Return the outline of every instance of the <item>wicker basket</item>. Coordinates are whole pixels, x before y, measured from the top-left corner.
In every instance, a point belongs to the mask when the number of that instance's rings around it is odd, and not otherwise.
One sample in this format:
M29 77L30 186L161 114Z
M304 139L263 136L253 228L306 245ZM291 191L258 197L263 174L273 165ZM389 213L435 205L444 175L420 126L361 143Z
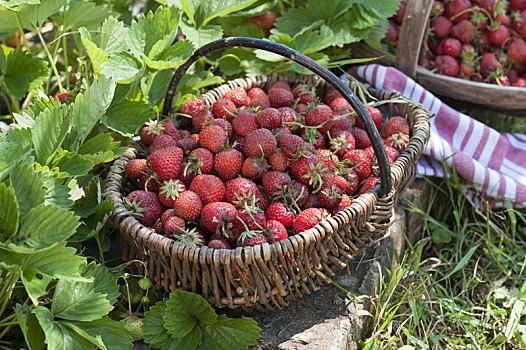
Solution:
M498 110L522 112L526 110L526 88L502 86L493 84L476 82L464 79L456 78L434 73L418 65L421 56L426 46L426 41L430 28L429 21L434 0L408 0L407 5L398 40L395 60L386 58L382 52L368 47L361 43L354 46L353 54L356 51L360 57L382 57L377 63L395 66L407 75L414 79L426 89L438 95L485 106Z
M347 259L352 259L364 249L385 235L391 223L393 208L399 194L414 178L416 162L421 154L429 132L428 113L414 105L406 103L392 103L381 106L388 115L407 115L411 130L410 143L392 167L381 168L390 181L387 193L380 196L382 189L376 188L356 198L350 207L319 223L316 227L273 244L224 250L210 249L206 247L192 248L158 234L140 224L123 205L123 198L129 191L124 170L128 161L144 154L144 149L140 146L129 148L122 157L115 161L107 180L105 196L116 204L113 218L120 232L122 256L125 261L136 259L144 261L148 269L148 276L160 287L167 291L181 289L199 293L214 306L227 308L262 306L269 308L285 306L291 300L318 289L322 284L330 283L334 267L343 268ZM272 76L233 80L201 95L209 106L232 88L239 86L248 89L254 87L269 88L279 77ZM292 85L297 83L318 84L319 93L323 94L330 85L316 76L290 76L281 78ZM400 94L381 90L369 89L371 94L382 100L394 99ZM236 280L232 276L231 263L246 275ZM170 105L176 83L171 85L165 103ZM229 43L238 46L249 46L245 41ZM300 54L294 53L296 62L305 57ZM202 50L194 55L196 59L207 52ZM173 79L183 75L178 70ZM339 85L349 84L337 79ZM352 85L345 85L345 89L357 87ZM251 47L256 45L250 39Z

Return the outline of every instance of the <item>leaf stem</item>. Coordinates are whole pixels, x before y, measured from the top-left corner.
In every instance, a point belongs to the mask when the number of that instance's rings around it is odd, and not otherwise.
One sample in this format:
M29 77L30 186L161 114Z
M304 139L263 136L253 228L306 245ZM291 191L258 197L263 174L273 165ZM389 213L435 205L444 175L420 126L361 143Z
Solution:
M27 40L24 34L24 31L21 22L20 17L18 12L15 12L15 15L17 23L18 29L26 47L27 52L31 53L29 45Z
M99 251L99 255L100 259L102 265L105 265L104 255L100 239L100 232L95 235L95 240L96 240Z
M148 84L144 93L144 97L147 101L148 98L148 95L152 85L154 77L156 76L157 72L155 72L151 74L148 81Z
M0 301L2 302L2 306L0 308L0 316L2 315L9 300L12 292L19 278L20 273L18 272L8 272L7 275L6 281L5 281L1 291L0 292Z
M60 92L64 92L64 91L58 71L53 58L42 35L40 28L39 28L35 26L34 28L43 46L44 50L45 51L53 71L57 79L58 86Z
M9 324L12 319L16 317L16 313L15 315L14 313L9 316L8 316L2 320L0 322L0 326L5 326Z
M69 70L68 60L67 41L66 36L63 36L63 52L65 69L66 77L66 85L67 91L70 91L70 84L69 73L68 68ZM62 27L66 29L66 16L68 0L64 0L63 19L63 23ZM64 29L63 32L65 32Z

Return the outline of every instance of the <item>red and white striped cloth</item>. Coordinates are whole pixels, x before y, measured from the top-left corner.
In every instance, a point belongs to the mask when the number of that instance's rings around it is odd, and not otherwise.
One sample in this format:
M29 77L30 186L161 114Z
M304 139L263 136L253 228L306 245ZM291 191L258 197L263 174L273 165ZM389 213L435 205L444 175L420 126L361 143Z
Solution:
M491 207L503 207L506 201L510 201L514 207L526 207L526 135L514 133L501 133L470 117L451 108L410 78L395 68L373 64L358 67L352 70L353 75L375 87L390 91L398 91L405 97L420 104L434 115L430 120L430 138L417 165L417 175L443 177L443 162L450 168L454 165L459 176L468 183L474 185L467 192L469 197L478 206L489 200Z

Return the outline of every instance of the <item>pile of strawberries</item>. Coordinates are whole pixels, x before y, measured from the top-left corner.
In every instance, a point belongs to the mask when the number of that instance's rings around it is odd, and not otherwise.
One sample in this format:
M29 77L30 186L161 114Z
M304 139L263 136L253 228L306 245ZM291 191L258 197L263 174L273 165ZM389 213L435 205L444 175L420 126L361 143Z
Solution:
M526 87L526 0L454 0L450 1L435 1L432 8L430 25L431 29L427 44L427 50L420 64L425 68L434 70L438 73L448 76L466 79L477 82L484 82L505 86ZM397 41L399 27L404 16L406 4L403 0L397 13L390 21L387 37L392 41Z
M292 90L287 82L277 81L266 94L261 88L252 88L248 93L240 87L231 90L209 108L201 98L194 98L182 105L177 113L192 126L179 131L170 120L160 123L151 120L140 131L141 142L149 146L148 158L131 160L126 167L127 176L135 188L125 199L126 205L142 224L161 234L192 246L206 245L210 248L225 249L276 242L311 228L328 216L351 204L353 197L372 189L378 183L379 169L373 149L362 124L347 101L335 90L329 90L322 104L312 89L305 85L298 85ZM409 127L406 118L395 116L384 123L379 109L371 106L368 110L381 133L392 165L409 141Z

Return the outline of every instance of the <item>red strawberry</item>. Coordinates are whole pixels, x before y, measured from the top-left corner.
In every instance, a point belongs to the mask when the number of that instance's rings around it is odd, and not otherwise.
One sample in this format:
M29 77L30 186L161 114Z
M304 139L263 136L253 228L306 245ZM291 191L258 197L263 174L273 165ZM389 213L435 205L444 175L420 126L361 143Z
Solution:
M365 130L360 128L355 127L357 128L353 128L352 133L355 140L355 143L356 147L361 148L366 148L370 146L371 142Z
M526 9L526 0L510 0L510 6L515 9L518 10L522 10Z
M170 208L163 212L163 214L161 216L161 221L163 224L171 217L176 216L175 211L173 208Z
M163 212L163 207L159 201L156 193L139 190L129 193L124 201L126 206L133 216L137 217L138 221L142 223L145 226L152 227L161 216Z
M165 233L168 237L182 234L186 227L185 222L183 219L177 216L172 216L167 219L163 224L164 231Z
M490 28L488 32L489 39L491 44L496 47L498 48L503 47L504 44L508 41L510 37L510 33L509 28L502 24L500 24L494 28Z
M318 129L321 133L325 133L330 130L331 126L331 122L333 118L333 112L331 108L326 105L322 104L317 106L314 110L310 110L306 113L305 120L305 124L309 126L322 126Z
M511 85L507 76L497 76L497 77L491 80L490 83L493 84L504 86L511 86Z
M275 220L268 220L266 224L266 233L268 237L268 242L270 243L274 243L285 239L288 238L288 234L286 229L284 225L280 222Z
M331 87L327 93L325 97L325 103L328 105L330 105L332 101L336 98L340 97L341 98L342 96L339 91L338 92L335 88Z
M255 24L258 27L267 33L274 27L274 24L276 20L277 16L273 11L267 11L257 16L248 17L247 19L247 23Z
M261 109L270 108L271 106L269 98L266 94L264 95L258 95L251 99L250 106L255 108L259 107Z
M445 12L445 6L441 1L435 0L432 6L431 15L431 17L435 17L440 16Z
M225 197L225 187L222 181L217 177L213 175L197 175L193 180L189 188L192 191L198 194L201 200L204 205L214 202L221 202Z
M220 119L216 118L213 123L217 126L221 127L226 133L227 135L227 137L230 141L233 137L234 133L232 125L228 120L224 119Z
M176 147L167 147L156 151L150 154L147 160L148 167L154 172L158 179L162 181L176 178L180 175L181 166L183 158L183 152L180 148Z
M471 8L471 4L469 0L454 0L447 3L445 7L445 15L449 18L455 23L457 23L465 19L469 20L471 18L472 12L468 10Z
M318 202L319 206L332 210L336 209L339 205L341 201L344 192L340 188L335 185L329 185L324 183L321 190L318 195Z
M153 141L156 136L160 135L163 128L157 121L153 121L151 120L148 122L141 128L140 133L140 137L142 142L146 145L150 145Z
M268 207L270 203L270 200L268 196L264 191L262 188L261 190L258 186L258 189L256 193L256 207L257 207L263 211L265 211Z
M251 99L253 99L257 96L266 95L266 93L261 88L255 87L253 88L251 88L248 93L248 97Z
M247 157L259 157L263 156L267 158L274 152L277 147L277 143L271 131L267 129L261 128L253 131L245 138L244 147L244 152Z
M195 115L194 115L192 119L192 123L193 127L196 132L199 132L209 125L211 124L214 119L214 117L210 109L207 108L202 110Z
M330 148L338 157L342 157L346 152L355 148L355 139L352 132L346 130L342 130L332 134L330 144Z
M288 91L291 91L291 88L288 82L280 80L280 81L275 82L270 88L269 91L273 89L278 88L284 89Z
M469 44L474 41L475 37L475 28L473 24L468 20L462 20L453 26L451 34L453 36L460 40L462 43Z
M204 101L200 98L192 98L192 99L185 103L181 105L180 109L179 110L180 113L194 117L195 116L205 109L205 105Z
M237 87L227 92L223 97L224 98L231 100L235 105L235 107L241 107L248 106L248 96L246 90L241 87ZM232 114L234 111L227 108Z
M440 55L447 55L452 57L456 57L460 54L462 46L461 42L457 39L453 38L446 38L441 41L437 49L437 53Z
M325 134L321 133L319 130L311 129L304 129L301 137L305 141L309 143L313 146L314 149L320 149L325 148L327 138L326 138Z
M342 194L342 199L336 211L337 212L343 209L351 206L352 202L352 197L346 194Z
M154 138L154 139L150 147L150 152L152 153L156 151L156 150L163 149L163 148L177 146L179 141L175 139L171 136L167 134L161 134Z
M298 117L298 116L297 112L293 109L289 107L281 107L277 109L280 111L281 119L283 123L287 123L294 122Z
M495 0L480 0L479 2L479 6L483 9L487 11L488 13L492 15L494 14Z
M249 209L239 209L237 213L236 219L234 222L234 226L233 230L235 235L239 237L242 233L246 233L248 231L261 231L265 229L266 225L266 218L264 213L258 209L251 208Z
M495 21L500 23L505 26L508 27L510 23L510 18L504 13L499 13L499 14L495 16Z
M276 221L280 222L283 226L287 228L291 226L294 218L292 211L286 206L281 202L278 201L271 203L268 207L266 211L267 223L270 221Z
M399 133L395 133L388 137L387 141L389 145L398 151L404 151L410 139L408 135L402 132L397 132Z
M233 222L237 215L237 210L231 203L221 202L213 202L205 205L202 210L200 221L204 228L208 230L213 233L231 235L230 231L232 227Z
M488 22L489 22L488 17L482 12L474 12L471 21L475 26L477 30L481 32L486 30Z
M275 108L286 107L293 105L294 101L294 97L291 91L289 90L284 89L280 88L273 88L269 91L268 95L271 106Z
M401 1L395 14L393 17L394 21L398 24L401 25L403 21L404 18L407 5L407 2L404 0L402 1Z
M291 183L291 179L289 175L285 173L274 171L266 173L262 175L262 182L265 190L267 194L271 196L275 196L280 191L282 187Z
M444 16L440 16L435 18L431 21L431 27L435 35L440 38L445 38L450 36L452 28L453 28L453 24L450 19Z
M158 195L160 202L164 205L168 207L173 207L175 203L176 198L178 197L180 193L184 192L186 189L184 185L181 181L177 180L169 179L171 180L164 181L161 185L159 189L159 193Z
M292 91L294 98L299 100L300 103L306 104L310 103L315 102L316 98L316 96L315 92L313 92L311 87L307 85L303 84L299 84L299 85L295 87Z
M216 239L212 239L208 242L207 247L210 249L232 249L230 245L226 239L222 236L218 236L221 237L222 237L222 239L218 238Z
M329 150L325 149L319 149L315 154L322 159L324 163L324 167L329 168L327 169L331 172L333 171L337 168L337 164L339 163L339 158Z
M289 135L285 134L280 137L279 142L279 147L286 153L289 158L293 158L301 151L305 148L305 141L300 137L296 135Z
M371 171L370 166L371 157L368 153L363 150L356 149L350 151L345 154L343 158L349 161L352 168L360 179L364 179L370 176Z
M354 110L347 100L342 97L338 97L334 99L333 99L330 104L330 108L334 111L341 110L348 112L354 112Z
M388 20L388 25L387 29L386 34L385 34L388 41L393 42L397 42L399 36L400 30L398 26L394 21L390 20Z
M161 132L162 135L168 135L175 139L177 142L181 137L181 136L179 132L175 126L171 121L166 121L161 125L163 126L163 130Z
M147 167L139 179L139 188L142 189L152 192L158 192L160 185L160 183L158 179L148 167Z
M186 167L183 172L183 176L189 173L193 173L195 175L204 174L208 174L212 171L214 164L214 155L208 150L204 148L195 148L189 155Z
M183 161L181 165L180 177L179 178L187 188L188 188L193 180L196 176L196 175L192 170L187 168L189 168L188 163ZM186 173L185 175L185 171L186 169Z
M465 61L462 61L460 65L460 73L461 73L463 77L470 77L476 73L475 67L469 62Z
M257 185L251 180L240 177L227 182L226 187L226 200L231 203L237 208L243 208L247 205L251 205L255 200L255 196L258 190Z
M257 120L259 124L260 128L272 129L281 127L282 120L280 111L274 108L266 108L257 114Z
M290 160L289 159L285 152L281 150L278 150L269 157L269 161L270 165L274 171L283 172L284 172L288 169Z
M234 178L240 173L244 159L244 158L241 152L235 149L228 149L220 152L215 155L214 160L214 170L223 181L226 181Z
M444 56L439 56L436 60L436 66L438 69L438 73L444 75L453 77L458 75L459 71L459 66L457 62L454 57L443 55Z
M202 130L199 134L199 139L201 146L205 148L214 153L218 152L226 145L227 141L227 131L219 126L217 125L210 125Z
M237 243L238 248L239 247L244 247L261 245L265 243L268 243L267 240L263 234L256 231L248 231L249 233L245 235L243 233L240 237Z
M324 219L327 215L327 211L322 208L309 208L304 210L297 216L293 222L293 228L296 233L300 233L305 231L315 226Z
M524 38L526 38L526 9L523 10L519 12L514 12L512 15L512 21L511 25L514 30Z
M147 162L146 159L131 159L126 165L126 171L127 175L131 178L138 178L142 175L145 170L147 166Z
M202 203L199 195L190 190L180 193L175 202L174 208L176 215L186 220L191 220L195 219L200 215L202 208Z
M258 123L256 114L250 111L246 110L241 110L238 114L233 121L232 124L234 131L241 136L245 137L253 131L259 128L259 124Z
M153 231L157 233L157 234L164 235L165 233L164 227L162 222L158 222L154 225L153 230Z
M262 158L246 158L242 166L241 173L243 177L251 179L259 179L263 174L267 172L269 168L269 164L267 163L266 159Z
M409 125L406 119L402 117L397 116L393 116L395 117L391 117L385 124L384 127L384 131L385 137L388 137L396 133L400 133L400 132L404 134L409 135L410 131Z
M525 88L526 86L526 79L521 77L522 78L518 78L513 85L515 87L520 87Z
M382 116L381 112L378 108L372 107L371 107L367 109L377 129L380 130L382 122ZM364 126L360 118L356 118L356 126L360 128L364 129Z
M483 77L487 77L490 73L502 68L502 66L497 59L494 53L484 53L479 63L480 67L480 71Z
M63 92L55 94L53 98L56 100L57 100L62 104L67 104L69 99L71 99L74 97L68 92Z
M230 99L224 98L220 98L222 99L219 99L213 104L211 109L213 114L215 117L220 119L225 118L230 121L233 118L236 106Z
M331 172L324 172L322 176L323 184L322 188L325 188L334 185L339 188L342 192L345 192L347 188L347 181L344 177Z
M507 50L508 57L512 60L518 63L522 63L526 62L526 42L522 39L514 37L510 45Z
M379 179L378 177L372 176L370 177L368 177L362 185L359 191L359 193L360 195L368 191L373 189L376 184L378 183Z

